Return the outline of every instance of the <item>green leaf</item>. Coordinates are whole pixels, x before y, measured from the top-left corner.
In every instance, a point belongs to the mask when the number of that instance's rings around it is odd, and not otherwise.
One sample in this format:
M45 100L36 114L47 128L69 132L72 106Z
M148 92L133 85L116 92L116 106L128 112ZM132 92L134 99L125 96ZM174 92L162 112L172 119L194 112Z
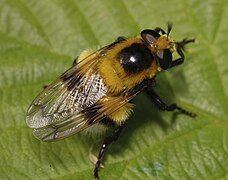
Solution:
M0 0L0 179L94 179L92 174L94 166L89 160L89 148L93 145L93 153L97 154L102 138L85 136L81 133L61 141L50 143L41 142L33 137L32 130L28 128L25 122L26 110L33 99L41 90L43 85L48 84L70 67L73 60L80 52L87 48L97 48L111 43L119 35L133 37L145 28L165 27L169 20L175 25L170 35L179 40L186 37L196 37L196 43L188 46L186 54L186 62L181 66L166 72L158 74L158 81L156 89L163 98L169 103L175 102L198 115L196 119L192 119L183 115L178 115L168 112L159 112L144 95L140 95L135 99L136 107L133 115L128 121L127 127L120 139L108 149L104 163L105 168L100 171L101 179L223 179L228 179L228 102L227 98L228 90L228 55L227 51L228 43L228 3L224 0L216 0L202 1L198 0L152 1L131 0L109 1L102 0L98 1L54 0Z

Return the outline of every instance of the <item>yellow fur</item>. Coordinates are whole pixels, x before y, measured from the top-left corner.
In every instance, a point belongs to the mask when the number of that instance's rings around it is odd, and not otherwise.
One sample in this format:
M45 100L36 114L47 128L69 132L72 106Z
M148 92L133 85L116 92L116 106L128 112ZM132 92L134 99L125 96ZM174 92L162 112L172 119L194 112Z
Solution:
M89 49L85 50L79 55L79 56L77 60L78 63L82 61L83 60L87 60L85 58L92 54L94 51L95 50Z
M99 72L103 78L107 86L108 86L109 92L116 94L120 92L125 89L130 89L132 88L146 78L149 78L153 77L156 73L158 69L157 64L156 66L155 60L152 64L150 69L149 67L148 69L136 74L128 75L124 70L119 61L118 55L119 53L122 49L127 47L134 43L141 43L141 39L139 38L135 38L133 39L129 39L113 47L112 50L108 51L107 52L105 56L101 57L100 61L97 66Z
M128 103L124 105L114 112L108 115L108 117L114 121L115 123L120 124L126 120L130 115L132 111L133 105L134 104Z
M122 96L106 96L100 100L99 103L102 107L103 108L102 112L106 114L105 115L114 121L115 123L120 124L126 120L129 116L131 113L132 109L134 106L133 104L129 103L126 102L126 98Z
M95 73L96 69L95 68L96 65L99 60L99 54L98 52L91 49L87 49L89 50L84 50L79 56L77 62L78 63L77 66L77 70L81 72L79 73L86 74L88 75L86 76L89 76L94 73Z
M104 57L98 65L98 70L100 74L103 78L105 82L106 86L107 85L110 92L115 92L115 91L119 92L124 89L124 85L122 80L120 76L120 74L118 74L118 68L115 68L116 64L113 62L116 60L109 58L110 59L105 58Z

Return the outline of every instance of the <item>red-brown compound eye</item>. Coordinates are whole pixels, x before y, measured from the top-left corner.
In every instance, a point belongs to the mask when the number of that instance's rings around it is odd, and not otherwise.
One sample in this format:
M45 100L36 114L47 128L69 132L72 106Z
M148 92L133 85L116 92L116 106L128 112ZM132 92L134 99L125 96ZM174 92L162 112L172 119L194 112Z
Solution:
M160 34L157 32L153 30L145 29L147 30L144 30L141 32L141 36L144 41L149 44L151 44L157 39L160 37Z

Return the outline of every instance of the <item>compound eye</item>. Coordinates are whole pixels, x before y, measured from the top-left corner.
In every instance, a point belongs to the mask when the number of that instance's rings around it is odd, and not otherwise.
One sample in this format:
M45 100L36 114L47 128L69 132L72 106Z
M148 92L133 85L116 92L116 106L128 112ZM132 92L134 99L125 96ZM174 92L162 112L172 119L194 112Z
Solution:
M172 62L172 54L170 50L169 49L165 49L161 51L158 51L157 54L157 59L160 67L164 70L168 69L170 66Z
M157 32L153 30L147 29L145 31L144 29L141 33L141 36L145 42L149 43L147 44L152 44L154 41L160 37L160 34Z

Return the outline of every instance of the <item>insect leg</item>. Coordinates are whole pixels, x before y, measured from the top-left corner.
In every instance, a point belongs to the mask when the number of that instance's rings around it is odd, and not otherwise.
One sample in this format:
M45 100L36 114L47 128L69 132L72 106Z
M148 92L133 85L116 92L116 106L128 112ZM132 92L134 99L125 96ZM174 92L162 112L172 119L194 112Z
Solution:
M184 62L185 57L183 52L185 49L186 44L190 43L195 42L195 39L188 39L190 40L186 39L181 40L183 41L177 42L176 43L177 52L180 56L181 57L177 59L172 61L172 63L170 67L168 68L171 68L181 64Z
M74 60L72 64L72 66L75 66L77 64L78 56L74 59Z
M47 84L43 85L43 90L47 88L49 85L45 85Z
M126 40L127 38L123 36L118 36L120 37L116 37L118 38L114 41L116 42L120 42Z
M117 38L114 42L107 46L107 48L110 48L119 43L126 40L127 38L123 36L121 36L117 37Z
M169 68L171 68L179 65L183 63L185 58L184 54L181 50L177 50L178 53L181 57L175 60L173 60Z
M108 145L109 145L113 142L117 140L120 135L120 134L125 126L125 124L120 125L110 136L109 136L105 138L102 144L99 152L98 159L96 163L94 171L94 175L95 179L99 179L98 173L99 169L104 157L104 155Z
M181 113L191 117L194 118L196 117L196 114L188 111L182 108L175 104L167 105L157 94L152 88L153 87L148 86L145 90L146 93L152 101L160 110L165 111L172 111L177 110Z

